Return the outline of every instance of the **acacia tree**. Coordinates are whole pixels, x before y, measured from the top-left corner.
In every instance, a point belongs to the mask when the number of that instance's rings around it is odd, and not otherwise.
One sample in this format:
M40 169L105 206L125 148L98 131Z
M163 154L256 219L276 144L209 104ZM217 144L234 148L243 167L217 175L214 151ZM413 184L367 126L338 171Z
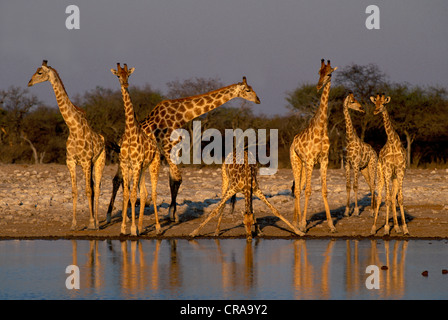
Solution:
M412 158L411 147L416 139L429 141L442 132L446 132L448 128L448 118L447 114L448 108L448 93L445 89L432 87L424 88L418 86L412 87L406 84L393 84L388 86L386 93L392 98L388 108L389 112L394 120L394 127L397 132L403 134L406 138L407 165L410 166L413 158L417 164L422 154L417 154Z
M342 68L335 73L335 84L340 85L353 92L358 101L364 106L366 113L362 115L357 113L351 117L356 119L355 122L359 122L361 129L359 133L360 139L364 141L366 131L370 128L375 128L380 125L380 121L373 114L374 107L370 100L370 96L374 96L379 92L383 92L386 88L388 84L386 74L382 72L376 64L362 65L352 64Z
M1 135L0 133L1 160L8 162L14 162L20 159L28 146L35 150L33 143L28 139L24 133L25 128L24 123L24 119L31 109L40 104L40 102L35 95L29 95L27 89L12 86L7 90L0 90L0 107L1 111L0 120Z

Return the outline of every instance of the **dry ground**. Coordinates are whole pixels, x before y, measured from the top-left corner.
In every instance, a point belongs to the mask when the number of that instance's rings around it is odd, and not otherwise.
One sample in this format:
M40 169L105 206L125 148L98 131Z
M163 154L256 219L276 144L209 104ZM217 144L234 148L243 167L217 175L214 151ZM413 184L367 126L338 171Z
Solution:
M112 188L112 181L117 165L106 166L103 176L100 203L100 230L94 231L86 230L89 216L84 187L84 179L81 169L78 167L78 230L70 231L72 216L71 184L67 168L63 165L48 164L46 165L0 165L0 239L9 239L40 238L44 239L71 238L88 238L109 239L128 238L120 235L122 196L121 189L118 194L113 213L113 222L106 226L105 219ZM200 169L194 168L183 168L183 183L180 190L178 200L179 224L166 219L170 197L168 182L168 167L162 167L157 188L158 194L157 202L162 228L161 238L186 237L215 206L220 199L221 185L221 175L220 168L208 167ZM390 237L421 238L448 238L448 170L410 169L406 173L404 187L404 204L410 236L398 235L392 228ZM333 169L328 171L328 196L332 217L338 233L331 234L325 220L325 215L321 193L319 170L315 169L313 173L312 188L308 217L308 230L305 237L369 237L373 219L369 216L370 194L364 179L360 176L359 201L361 216L344 217L346 193L344 170ZM280 169L274 176L259 176L260 185L267 198L288 220L292 221L294 200L291 195L292 172L288 169ZM262 202L256 198L254 202L254 211L265 237L296 237L283 222L276 218ZM220 237L245 237L241 214L244 205L243 196L239 195L234 215L230 215L230 205L226 206ZM140 238L155 238L153 206L145 207L144 228ZM384 197L377 226L377 237L382 237L385 214ZM216 219L212 219L208 225L201 230L201 236L212 236L216 225ZM146 181L150 191L148 173ZM354 196L352 191L352 210L354 203Z

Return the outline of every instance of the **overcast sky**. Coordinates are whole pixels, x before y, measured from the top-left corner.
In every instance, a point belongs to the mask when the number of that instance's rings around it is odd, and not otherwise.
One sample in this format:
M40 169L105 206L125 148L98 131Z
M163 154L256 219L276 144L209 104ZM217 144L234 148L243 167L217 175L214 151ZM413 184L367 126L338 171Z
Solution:
M266 114L286 114L285 94L303 83L316 83L321 58L331 59L333 66L343 67L353 63L364 65L374 63L395 82L408 82L413 85L435 85L448 87L448 0L399 0L379 1L347 0L341 1L307 0L118 0L46 0L16 0L0 2L0 90L12 86L26 86L31 76L44 59L59 72L69 95L73 97L97 86L118 89L118 82L110 71L118 61L136 69L130 81L131 86L148 84L166 94L166 83L177 79L181 81L192 77L219 78L224 85L240 82L244 75L262 100L261 104L252 106L254 111ZM68 16L65 12L67 5L77 5L80 10L80 30L68 30L64 24ZM50 84L35 85L29 91L48 104L57 105ZM367 17L366 6L376 4L380 10L380 30L368 30L365 25Z

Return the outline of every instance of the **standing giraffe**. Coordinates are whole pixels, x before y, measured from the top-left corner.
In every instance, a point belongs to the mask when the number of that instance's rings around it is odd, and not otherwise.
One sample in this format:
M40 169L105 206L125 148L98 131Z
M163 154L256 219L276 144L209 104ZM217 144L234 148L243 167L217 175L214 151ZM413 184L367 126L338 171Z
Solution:
M331 232L336 232L331 216L327 199L327 188L326 177L328 162L328 155L330 144L328 133L328 103L331 84L331 75L338 67L332 68L329 59L326 66L322 58L319 73L319 80L317 86L318 91L324 86L319 107L309 124L304 130L295 136L290 148L290 159L294 177L294 194L295 198L294 211L294 225L297 226L297 220L299 217L299 229L306 232L306 218L309 198L311 194L311 177L314 166L316 162L320 162L322 193L326 214L327 222ZM305 203L303 216L301 215L300 202L300 192L306 182L305 195Z
M121 146L119 158L120 164L120 169L123 174L123 204L121 233L125 235L126 229L127 208L129 199L129 191L130 181L133 180L132 190L130 195L132 215L131 235L136 236L141 229L142 231L145 203L147 192L144 171L149 167L151 179L151 191L156 223L156 233L160 233L160 226L158 217L156 200L157 196L156 188L160 165L160 157L155 138L152 132L147 135L143 131L135 116L133 105L128 90L128 78L134 72L135 68L128 69L127 64L124 64L124 68L121 68L120 63L117 63L117 70L111 69L112 73L117 76L120 82L125 114L125 130L121 139ZM138 229L135 224L135 205L137 198L137 190L138 186L140 191L140 208Z
M345 99L343 105L343 109L346 125L346 163L345 167L346 173L346 180L347 200L346 209L344 215L349 217L350 208L351 168L353 169L354 177L353 188L355 195L355 206L353 215L359 215L358 201L358 176L360 170L363 175L370 188L371 196L371 214L373 215L374 211L375 195L375 175L377 163L377 155L372 146L362 141L357 135L352 123L349 111L351 109L364 113L365 111L359 102L354 97L352 91Z
M171 141L170 137L173 131L183 126L188 122L201 115L212 110L233 99L239 97L259 104L260 100L252 87L247 84L246 77L243 77L243 82L224 87L204 94L185 98L170 100L165 100L159 103L144 120L140 124L146 134L153 132L157 140L158 145L162 153L165 157L168 163L170 169L169 180L171 195L171 203L169 207L169 214L174 221L178 222L178 216L176 212L176 200L179 188L182 182L182 178L181 173L177 165L171 159L171 149L181 140ZM107 214L109 220L113 207L114 199L122 181L121 173L118 170L113 181L113 191Z
M376 97L372 96L370 98L375 105L374 114L382 113L385 130L387 135L387 139L386 143L380 151L379 156L377 170L377 176L378 182L377 187L378 197L375 210L374 222L371 230L371 234L376 234L376 223L381 202L381 196L384 183L386 188L386 217L384 229L384 234L389 235L389 210L392 205L394 224L394 230L398 233L402 233L398 224L396 208L396 200L398 192L398 203L400 208L403 231L405 235L409 234L406 223L403 205L403 193L402 189L404 176L406 167L406 154L399 137L391 124L388 112L385 105L390 102L390 97L386 98L384 94L380 95L378 93ZM392 179L392 196L391 194L390 183Z
M228 155L222 166L222 198L218 205L198 227L189 235L193 237L197 236L199 232L215 215L219 213L218 223L215 232L215 236L219 236L219 230L226 201L239 192L243 192L245 199L245 211L243 214L243 222L245 226L246 233L246 237L249 241L252 237L252 233L251 228L255 223L252 207L252 196L253 194L261 200L270 208L274 215L281 219L284 222L298 235L302 236L305 234L295 227L279 213L277 209L268 201L259 188L257 179L258 169L256 164L254 155L245 151L244 154L244 160L240 159L241 154L233 152ZM257 225L257 231L260 235L261 233Z
M37 83L49 81L53 88L60 111L69 129L69 134L66 145L67 149L67 156L66 163L70 173L72 186L73 208L73 218L71 230L76 230L76 212L77 198L76 165L80 164L85 175L86 193L89 205L90 215L89 229L98 229L98 210L100 190L100 184L106 158L105 147L105 140L103 136L93 131L87 120L85 111L73 104L69 98L62 82L57 72L54 68L47 66L47 60L44 60L41 67L39 67L27 85L32 86ZM94 178L92 174L92 168L94 172ZM94 192L92 190L94 184Z

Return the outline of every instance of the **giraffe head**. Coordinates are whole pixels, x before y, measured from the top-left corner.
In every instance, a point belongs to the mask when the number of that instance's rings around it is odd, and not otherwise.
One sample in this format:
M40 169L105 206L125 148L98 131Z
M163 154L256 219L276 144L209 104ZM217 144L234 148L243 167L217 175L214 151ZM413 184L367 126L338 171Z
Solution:
M128 69L128 68L127 64L124 64L124 68L121 68L121 67L120 63L117 63L117 70L113 69L111 69L111 72L118 77L121 87L122 85L125 89L126 88L129 86L128 81L129 76L135 71L135 68Z
M243 78L243 82L239 82L237 85L238 93L238 97L240 97L249 101L251 101L257 104L260 104L260 100L255 92L250 85L247 84L247 81L245 75Z
M344 102L344 106L348 107L349 108L360 112L365 113L365 111L361 104L356 100L353 94L353 92L350 92L348 96L345 98Z
M376 115L384 111L386 107L385 108L385 104L389 103L391 99L389 95L386 99L384 92L381 96L378 92L376 97L372 96L371 95L370 99L375 105L374 115Z
M327 64L325 66L325 60L321 58L321 66L319 72L319 80L317 86L317 91L318 91L328 83L331 79L331 74L339 67L336 67L332 68L331 65L330 60L327 60Z
M29 87L35 85L33 84L44 82L49 80L50 78L50 71L51 71L50 67L47 66L47 60L43 60L42 65L42 66L38 68L31 78L28 84Z

